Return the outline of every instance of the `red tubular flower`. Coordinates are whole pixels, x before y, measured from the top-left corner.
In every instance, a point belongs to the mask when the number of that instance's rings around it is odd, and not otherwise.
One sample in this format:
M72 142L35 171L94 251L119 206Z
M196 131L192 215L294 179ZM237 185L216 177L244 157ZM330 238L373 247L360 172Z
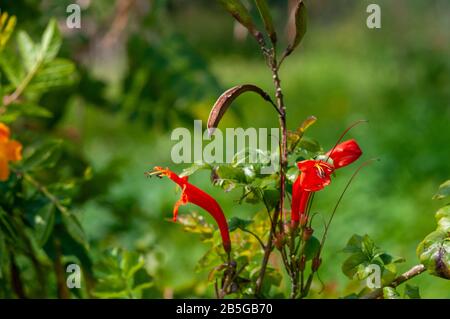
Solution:
M323 189L323 188L331 183L331 179L330 177L334 170L348 165L354 162L361 156L362 152L355 140L348 140L337 145L331 150L325 154L327 160L306 160L296 163L301 172L294 183L292 191L291 216L291 221L294 226L297 225L300 218L305 212L308 203L312 193ZM327 162L328 158L332 159L333 164Z
M346 141L339 144L327 153L326 152L326 156L329 156L333 161L333 165L335 169L337 169L348 165L352 163L356 160L361 156L362 152L359 146L355 140L351 139L351 140Z
M155 167L154 170L158 172L160 176L166 176L179 185L182 189L181 197L175 204L173 212L173 220L176 221L179 207L185 205L189 202L198 206L205 210L214 218L218 225L221 235L224 249L228 254L231 249L231 243L228 229L228 225L224 214L221 208L215 199L200 189L188 182L188 177L180 177L176 174L168 169L165 169L161 167Z

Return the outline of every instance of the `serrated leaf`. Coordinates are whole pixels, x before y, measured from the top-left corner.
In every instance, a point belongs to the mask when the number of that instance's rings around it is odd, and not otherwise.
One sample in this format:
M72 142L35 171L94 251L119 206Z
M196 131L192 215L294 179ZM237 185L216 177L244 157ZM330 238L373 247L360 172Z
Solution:
M207 124L208 129L210 137L218 125L221 119L230 106L234 100L242 94L246 92L254 92L260 95L263 99L272 103L270 96L260 88L254 85L248 84L244 85L239 85L229 89L222 94L215 103L210 113Z
M302 0L299 0L295 8L294 17L291 22L295 24L295 28L292 28L295 30L295 34L293 38L286 49L285 54L286 56L290 55L301 42L307 30L307 11L305 6Z
M231 233L237 229L246 229L246 227L250 225L250 224L254 222L251 220L247 220L241 219L237 217L232 217L228 222L228 228Z
M277 37L275 29L269 7L266 0L255 0L256 5L258 9L264 24L264 26L269 37L272 43L275 44L277 41Z

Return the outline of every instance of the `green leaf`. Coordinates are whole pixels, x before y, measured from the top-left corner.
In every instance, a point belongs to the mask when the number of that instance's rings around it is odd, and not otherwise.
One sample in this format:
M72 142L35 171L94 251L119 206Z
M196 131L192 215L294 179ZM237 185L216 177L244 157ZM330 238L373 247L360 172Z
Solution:
M236 230L237 229L246 229L246 227L250 225L253 221L251 220L247 220L241 219L237 217L232 217L228 222L228 227L230 232L232 232Z
M394 288L390 287L384 287L383 290L383 298L386 299L401 299L399 294L398 293Z
M418 246L416 251L420 261L426 267L430 274L445 279L450 279L450 205L446 205L437 211L435 217L437 221L437 229L425 237L425 238Z
M8 107L7 112L16 112L20 115L34 117L50 118L54 115L53 114L45 108L36 104L30 103L31 102L27 102L23 103L13 103Z
M361 253L354 253L349 257L345 260L342 266L342 271L349 279L353 279L353 278L361 268L360 267L361 265L364 266L369 262L369 260L366 255L365 255Z
M17 42L19 50L25 68L29 73L33 69L38 61L38 50L35 44L28 34L24 31L19 31L17 38Z
M23 62L19 59L16 54L11 52L10 50L6 49L0 55L0 66L4 72L8 80L13 86L15 89L19 85L21 81L25 76L25 70L23 66Z
M51 203L42 208L39 212L35 215L34 220L35 236L40 246L44 246L48 239L53 229L55 222L55 206Z
M57 23L55 19L51 19L46 28L42 36L40 47L40 53L41 57L44 62L48 62L54 59L58 53L61 46L62 40L59 29Z
M239 22L248 29L251 34L257 37L259 33L256 29L250 14L246 7L244 6L240 0L218 0L232 16Z
M274 45L277 41L277 37L270 10L266 0L255 0L256 5L258 9L264 24L264 26L271 41Z
M199 170L204 169L210 169L211 167L211 165L206 163L195 163L184 169L180 175L181 176L189 176L193 174Z
M417 286L413 286L407 283L406 282L404 292L404 296L405 298L414 299L421 299L421 297L419 291L419 287Z
M51 141L46 143L42 145L32 153L33 154L24 160L23 166L23 170L28 171L37 170L45 168L52 168L56 163L59 157L59 153L62 143L59 139L55 141Z
M303 136L297 146L297 149L304 150L311 153L315 154L321 151L322 149L318 141L315 140L311 138L304 136Z
M87 248L88 244L88 243L86 235L80 223L76 217L76 216L70 213L71 214L63 214L65 213L61 214L61 215L63 223L69 235L77 242Z
M47 91L51 89L62 87L69 86L76 82L76 69L74 63L68 60L64 59L56 59L43 66L32 79L27 87L26 91L29 92L31 91L36 92L43 92Z
M447 180L447 181L441 184L437 192L433 197L433 199L437 199L438 200L443 199L449 196L450 196L450 180Z
M450 279L450 239L448 238L448 234L440 230L436 230L427 236L419 245L417 249L417 254L421 263L424 264L427 269L432 275L446 279Z
M142 255L134 252L119 249L115 249L104 254L100 262L95 265L95 272L98 278L98 282L93 293L95 297L104 298L141 298L143 291L153 286L152 279L145 270L145 261Z
M316 237L312 236L312 238L311 236L307 242L306 241L304 253L307 261L312 259L316 256L319 251L321 246L320 242Z
M231 165L222 165L217 167L213 171L213 177L214 175L213 182L214 184L223 188L228 191L234 188L238 184L246 184L246 176L242 168L230 166Z
M302 0L299 0L295 9L295 15L293 21L295 25L295 34L293 38L286 49L285 54L287 56L291 54L300 43L304 36L307 30L307 11L305 6Z
M450 205L446 205L438 210L435 215L435 217L437 224L437 229L447 233L450 233Z

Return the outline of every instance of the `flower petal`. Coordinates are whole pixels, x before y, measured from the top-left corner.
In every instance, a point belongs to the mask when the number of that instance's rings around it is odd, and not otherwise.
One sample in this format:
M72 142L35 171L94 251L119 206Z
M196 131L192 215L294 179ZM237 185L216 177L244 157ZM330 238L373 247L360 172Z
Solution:
M362 154L362 151L357 143L354 139L345 141L339 144L327 153L326 155L330 157L333 161L335 169L341 168L350 164L357 160Z

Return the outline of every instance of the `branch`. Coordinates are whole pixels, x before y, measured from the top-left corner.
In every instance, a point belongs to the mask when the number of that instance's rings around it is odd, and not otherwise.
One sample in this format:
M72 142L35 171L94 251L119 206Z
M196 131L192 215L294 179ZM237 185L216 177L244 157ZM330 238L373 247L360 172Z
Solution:
M419 275L425 271L426 271L426 267L422 264L420 264L413 267L412 268L401 275L394 279L392 283L385 287L390 287L395 288L401 284ZM383 296L383 288L379 288L361 297L360 299L377 299Z

